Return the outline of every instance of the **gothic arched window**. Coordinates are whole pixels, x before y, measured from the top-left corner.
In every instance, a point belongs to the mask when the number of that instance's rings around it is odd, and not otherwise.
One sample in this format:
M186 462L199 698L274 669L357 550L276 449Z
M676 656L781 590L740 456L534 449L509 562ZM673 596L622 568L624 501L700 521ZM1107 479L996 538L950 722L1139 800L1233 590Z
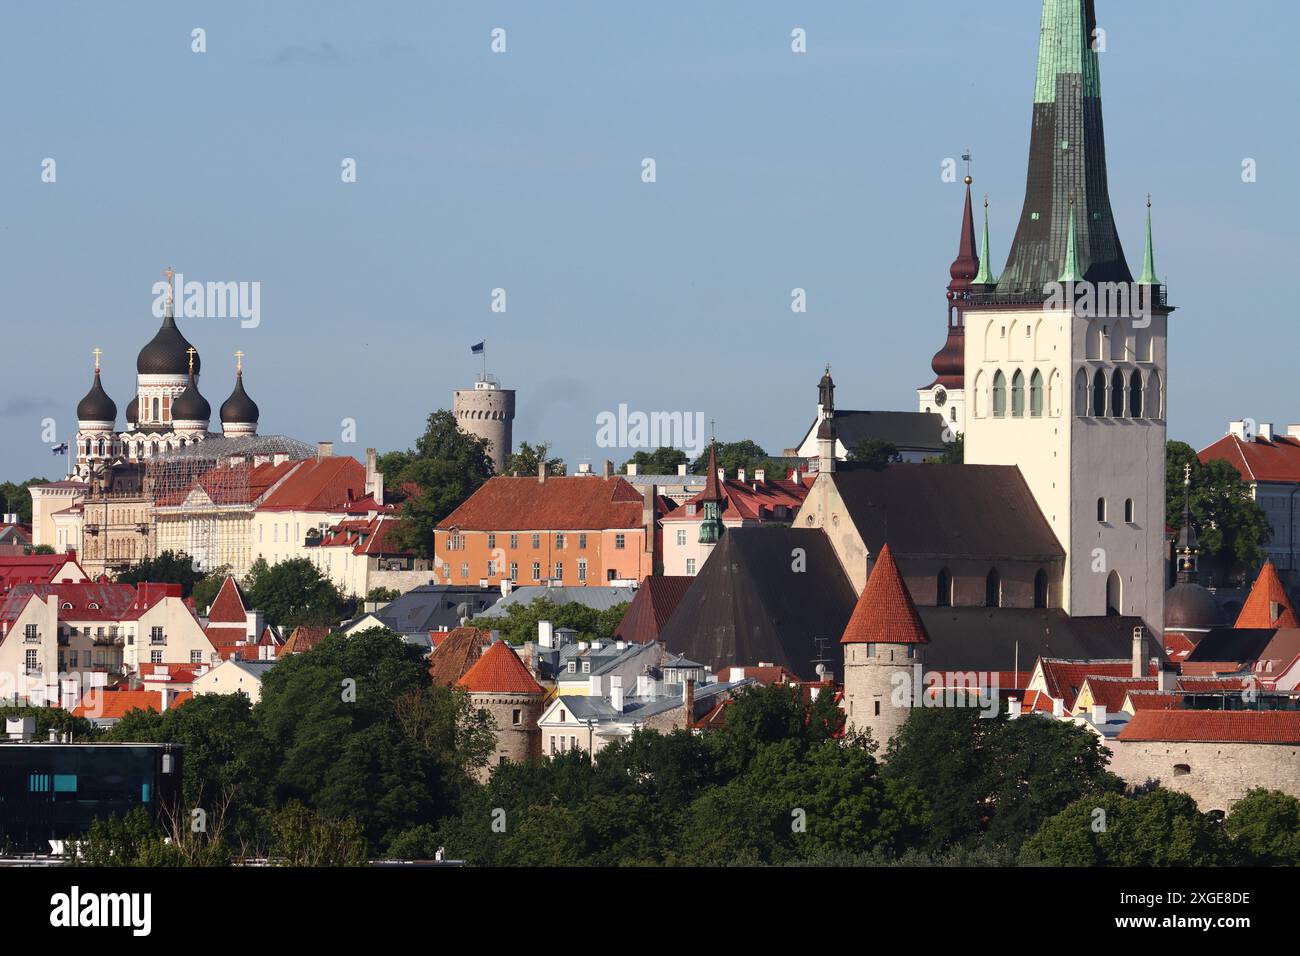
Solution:
M1075 416L1080 417L1088 416L1088 383L1086 370L1080 368L1076 374L1075 383Z
M1019 369L1014 374L1012 380L1012 415L1015 417L1023 417L1025 410L1025 382L1023 374Z
M1112 374L1111 381L1111 416L1115 418L1124 417L1124 396L1125 386L1123 373L1119 369L1115 369Z
M1113 569L1108 576L1106 584L1106 613L1110 616L1116 616L1122 614L1122 584L1119 574Z
M1162 382L1158 371L1153 371L1148 378L1147 387L1147 398L1145 404L1146 417L1159 420L1164 417Z
M1107 398L1106 376L1103 370L1099 369L1094 373L1092 391L1092 406L1093 416L1102 417L1106 416Z
M1005 417L1007 405L1006 380L1003 371L999 370L994 374L993 385L992 411L994 417Z
M1039 609L1044 609L1048 607L1048 579L1045 570L1040 569L1035 576L1034 583L1034 608Z
M159 399L156 397L152 399L152 412L151 421L156 422L160 421L160 408Z
M1043 378L1040 370L1034 369L1030 378L1030 417L1043 417Z
M1001 607L1001 587L1000 576L996 568L989 571L986 581L985 607Z
M943 607L948 607L952 606L952 578L950 573L946 567L939 572L937 580L937 585L936 606Z
M1140 371L1135 370L1130 374L1129 385L1129 416L1133 418L1142 418L1144 388Z

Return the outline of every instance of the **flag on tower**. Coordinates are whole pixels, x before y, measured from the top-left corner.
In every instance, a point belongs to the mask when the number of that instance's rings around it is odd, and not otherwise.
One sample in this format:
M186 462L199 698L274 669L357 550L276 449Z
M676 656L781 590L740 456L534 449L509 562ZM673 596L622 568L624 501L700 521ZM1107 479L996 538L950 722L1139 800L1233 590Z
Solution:
M480 341L482 342L476 344L471 347L472 354L482 354L485 349L485 341Z

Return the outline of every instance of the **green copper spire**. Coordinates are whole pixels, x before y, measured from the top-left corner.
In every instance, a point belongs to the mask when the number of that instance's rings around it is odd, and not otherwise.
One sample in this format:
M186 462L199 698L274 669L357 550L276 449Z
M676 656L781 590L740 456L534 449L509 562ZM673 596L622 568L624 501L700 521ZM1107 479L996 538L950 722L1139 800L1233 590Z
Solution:
M1160 280L1156 277L1154 261L1151 204L1150 196L1147 198L1147 217L1143 271L1139 281L1139 285L1161 285Z
M1080 269L1077 254L1075 209L1072 201L1069 210L1067 242L1063 272L1058 281L1063 283L1084 281L1084 275Z
M973 285L995 285L998 280L992 273L990 266L991 260L989 249L990 244L989 240L988 199L986 194L984 202L984 216L980 255L980 268L979 272L973 281Z
M1082 95L1086 97L1100 97L1099 63L1093 35L1096 26L1092 0L1045 0L1040 27L1040 42L1035 93L1035 103L1056 103L1060 79L1078 77L1082 83Z

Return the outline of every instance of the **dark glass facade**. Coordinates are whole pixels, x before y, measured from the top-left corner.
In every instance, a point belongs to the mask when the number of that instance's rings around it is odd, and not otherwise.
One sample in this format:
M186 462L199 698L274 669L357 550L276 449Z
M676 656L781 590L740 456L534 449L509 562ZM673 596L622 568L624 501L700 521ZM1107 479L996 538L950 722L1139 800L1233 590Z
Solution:
M0 743L0 844L15 852L49 851L49 840L73 838L87 831L94 818L121 815L141 805L157 818L163 807L174 807L180 798L182 747L170 744Z

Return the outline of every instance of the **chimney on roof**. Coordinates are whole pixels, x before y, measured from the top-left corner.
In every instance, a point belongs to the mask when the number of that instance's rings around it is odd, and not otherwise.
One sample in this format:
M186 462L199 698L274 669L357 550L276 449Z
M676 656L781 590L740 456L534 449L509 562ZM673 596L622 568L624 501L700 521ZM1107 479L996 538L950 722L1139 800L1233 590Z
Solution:
M655 537L655 499L657 492L657 487L653 484L642 487L642 514L641 523L645 533L643 551L648 554L653 554Z
M695 680L691 677L687 677L683 682L682 692L685 726L688 731L692 729L694 720Z
M1258 427L1258 436L1262 439L1271 443L1274 439L1275 435L1273 423L1260 423Z
M1286 433L1289 438L1300 440L1300 424L1288 424Z
M626 473L628 477L638 476L638 465L634 463L630 462L626 466Z
M613 709L618 712L622 712L624 705L624 690L622 684L622 677L617 675L610 675L609 682L610 702Z
M1096 725L1100 726L1107 722L1108 716L1106 708L1104 704L1094 704L1091 709L1092 722Z
M614 472L612 461L606 459L603 463L603 468L602 470L603 478L608 479L612 477Z
M1143 626L1137 626L1133 628L1132 639L1131 664L1131 677L1136 678L1144 677L1145 669L1145 632Z
M547 476L547 469L546 462L543 460L538 463L538 483L545 483Z
M679 463L677 472L678 476L683 477L687 476L688 470L688 463ZM1300 428L1300 426L1296 427Z
M1163 693L1171 693L1175 691L1177 687L1177 675L1174 670L1161 667L1157 677L1157 690Z
M1056 718L1064 718L1064 700L1061 698L1052 698L1052 715Z
M755 470L754 477L755 482L760 483L764 483L766 479L765 469L760 468Z
M1022 712L1022 701L1012 698L1008 700L1008 717L1012 719L1020 717Z
M373 497L377 504L384 505L384 475L378 471L376 449L369 447L366 451L366 459L365 472L366 476L365 493Z
M1229 434L1237 439L1246 441L1246 420L1237 420L1229 423Z
M333 453L333 442L329 441L317 441L317 458L324 458L331 457Z
M542 620L538 622L538 643L540 647L549 649L555 647L554 638L554 629L552 621Z

